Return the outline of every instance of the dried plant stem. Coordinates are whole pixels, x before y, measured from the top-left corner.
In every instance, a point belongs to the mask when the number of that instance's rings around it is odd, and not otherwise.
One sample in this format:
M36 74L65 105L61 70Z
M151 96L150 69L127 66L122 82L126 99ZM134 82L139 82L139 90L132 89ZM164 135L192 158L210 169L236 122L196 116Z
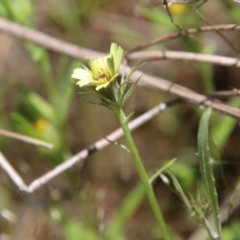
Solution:
M224 103L223 102L211 100L205 96L197 93L183 86L172 83L166 80L159 77L153 76L148 74L144 74L143 72L137 70L131 75L131 79L134 81L138 79L141 77L140 81L138 81L142 84L146 84L146 85L154 87L178 96L189 101L190 103L203 106L210 106L215 110L228 115L234 117L238 119L240 118L240 109L237 108ZM131 69L129 68L126 73L129 73Z
M97 58L103 56L103 54L99 52L94 51L84 48L78 46L55 38L41 32L27 28L0 17L0 31L1 31L7 34L26 41L30 41L43 47L74 58L84 60L88 57L90 58ZM141 76L141 80L139 82L146 85L151 86L178 96L191 102L195 104L200 104L206 106L212 106L212 108L216 110L236 118L240 118L240 110L236 108L232 107L220 102L215 102L208 99L204 96L188 89L177 84L174 84L164 79L158 77L145 74L139 71L135 71L131 78L133 81L137 79ZM190 29L182 31L176 34L173 34L175 38L188 33L197 33L203 30L214 31L215 29L222 30L240 30L240 25L232 24L231 25L209 26L203 28L197 29ZM120 71L124 74L128 75L131 71L130 67L122 65ZM172 37L169 35L169 40Z
M129 60L147 60L147 61L172 59L177 60L178 60L199 61L213 64L226 66L233 67L240 67L240 59L216 55L204 54L187 52L179 51L138 51L140 52L135 52L128 55L127 58Z
M186 29L180 31L176 33L171 34L161 37L157 38L147 42L147 43L139 45L127 51L126 54L127 55L132 52L142 50L159 43L168 42L174 40L183 36L188 36L204 32L224 31L239 31L240 29L240 25L238 24L226 24L222 25L218 25L206 26L198 28L194 28Z
M161 230L161 234L162 234L164 240L170 240L170 237L168 232L166 226L162 213L156 198L151 184L149 180L148 181L148 176L141 159L132 137L131 133L128 126L127 119L122 109L122 108L116 110L119 119L127 144L129 150L133 159L134 163L139 175L145 189L145 191L155 216Z
M0 135L11 138L17 139L21 141L22 141L39 146L45 147L51 149L54 147L53 144L34 138L28 136L13 132L6 130L0 129Z
M28 193L31 193L43 186L49 182L54 178L85 159L93 153L106 147L114 141L118 139L123 136L123 132L121 128L119 128L104 138L100 139L90 146L88 148L84 149L65 161L54 168L45 174L35 180L27 186L24 182L21 177L13 168L3 155L0 152L0 165L9 176L19 189ZM182 101L182 99L175 99L168 102L159 104L159 105L148 111L130 122L129 123L129 130L133 130L137 128L148 121L161 112L166 110L173 105L177 103Z
M15 184L16 185L18 186L21 191L26 191L27 187L24 182L20 175L17 172L11 165L1 152L0 150L0 167L5 171Z

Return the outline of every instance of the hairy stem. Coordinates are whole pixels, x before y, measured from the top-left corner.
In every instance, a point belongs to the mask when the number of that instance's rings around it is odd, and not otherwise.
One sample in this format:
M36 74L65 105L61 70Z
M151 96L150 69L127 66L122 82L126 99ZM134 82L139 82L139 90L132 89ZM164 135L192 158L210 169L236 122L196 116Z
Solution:
M137 149L134 142L130 131L128 126L127 119L121 107L116 111L118 116L118 117L125 136L127 144L137 170L145 189L145 191L155 216L158 223L164 240L170 240L170 237L168 232L166 226L162 213L156 198L151 184L148 178L148 176L140 157Z

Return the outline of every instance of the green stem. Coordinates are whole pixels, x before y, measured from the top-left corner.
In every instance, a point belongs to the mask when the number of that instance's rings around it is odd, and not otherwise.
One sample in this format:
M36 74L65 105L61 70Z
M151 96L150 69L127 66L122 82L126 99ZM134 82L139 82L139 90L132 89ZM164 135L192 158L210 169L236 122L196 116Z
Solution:
M170 240L170 237L168 232L166 226L163 216L156 198L151 184L149 181L148 176L145 169L140 157L137 149L134 142L130 131L128 126L127 119L121 107L116 112L118 116L119 120L125 136L128 147L133 159L135 165L144 187L147 196L158 223L164 240Z

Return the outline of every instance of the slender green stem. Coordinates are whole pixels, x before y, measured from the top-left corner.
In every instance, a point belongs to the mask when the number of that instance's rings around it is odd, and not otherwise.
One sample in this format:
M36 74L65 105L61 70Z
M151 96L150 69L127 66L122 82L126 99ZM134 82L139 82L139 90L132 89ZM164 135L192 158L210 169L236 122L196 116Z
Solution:
M158 223L164 240L170 240L170 237L168 232L166 226L163 216L156 198L151 184L148 178L148 176L145 169L140 157L137 149L134 142L130 131L128 127L127 120L127 119L121 107L116 112L118 116L119 120L125 136L129 150L132 156L133 160L138 172L145 189L145 191L155 216Z

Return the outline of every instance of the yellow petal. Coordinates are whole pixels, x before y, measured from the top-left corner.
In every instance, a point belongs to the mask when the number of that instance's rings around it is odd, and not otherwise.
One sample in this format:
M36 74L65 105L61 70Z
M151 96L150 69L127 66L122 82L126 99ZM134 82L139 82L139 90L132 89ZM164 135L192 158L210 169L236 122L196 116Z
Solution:
M112 43L110 49L110 53L113 57L114 67L114 72L117 73L118 71L118 69L122 60L123 54L123 49L115 43Z
M97 83L97 81L95 81L92 74L90 70L84 69L79 68L74 70L72 75L71 77L75 79L78 79L77 85L79 85L81 87L87 85L96 85Z

